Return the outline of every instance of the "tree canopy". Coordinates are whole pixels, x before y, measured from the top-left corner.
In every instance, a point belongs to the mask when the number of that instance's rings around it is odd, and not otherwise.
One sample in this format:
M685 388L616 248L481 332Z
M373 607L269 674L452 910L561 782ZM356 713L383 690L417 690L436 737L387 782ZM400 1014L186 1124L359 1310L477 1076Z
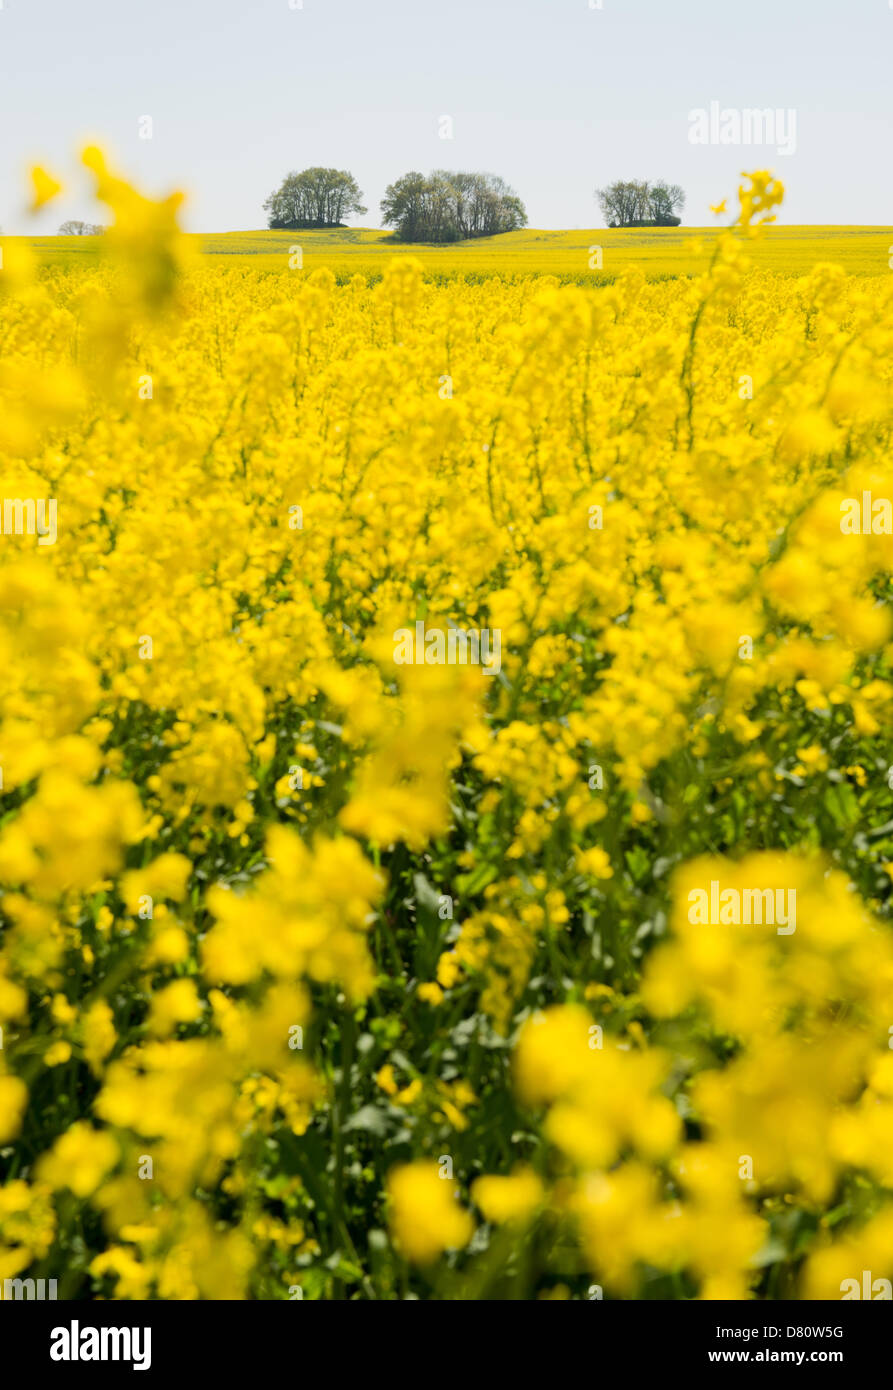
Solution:
M683 209L686 195L680 186L667 184L663 179L651 184L646 181L636 180L632 181L616 181L605 188L595 190L602 215L607 225L619 227L652 226L678 226L681 220L679 216L674 215L677 208Z
M103 225L76 220L69 220L64 222L59 226L58 235L69 236L75 235L86 236L102 235L106 229Z
M498 234L526 226L527 212L519 197L500 177L487 174L437 170L427 177L417 172L408 173L387 188L381 207L383 225L395 227L399 239L406 242L448 242Z
M361 203L362 193L356 181L348 171L319 167L312 167L300 172L289 172L279 188L267 198L263 206L268 215L268 225L271 229L286 228L317 228L341 226L348 215L364 215L368 210Z

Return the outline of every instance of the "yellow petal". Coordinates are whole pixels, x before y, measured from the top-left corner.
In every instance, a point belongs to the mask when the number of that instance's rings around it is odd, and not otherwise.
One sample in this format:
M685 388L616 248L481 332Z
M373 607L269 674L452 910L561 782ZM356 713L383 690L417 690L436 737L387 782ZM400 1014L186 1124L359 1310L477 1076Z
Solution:
M62 185L45 170L40 166L35 166L30 170L34 191L33 197L29 207L29 212L35 213L62 191Z

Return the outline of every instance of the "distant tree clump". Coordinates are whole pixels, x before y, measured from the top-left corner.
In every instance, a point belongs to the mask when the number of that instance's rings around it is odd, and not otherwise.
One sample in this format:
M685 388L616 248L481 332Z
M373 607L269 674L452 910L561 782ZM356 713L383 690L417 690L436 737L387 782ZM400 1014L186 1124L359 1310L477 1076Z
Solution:
M603 189L596 189L596 195L605 223L611 227L676 226L682 221L679 216L674 215L676 209L684 208L685 194L680 186L668 184L662 180L650 185L647 181L617 181Z
M495 235L517 229L527 224L527 213L521 200L501 178L494 175L437 170L427 177L417 172L410 172L388 187L381 205L382 224L395 227L398 239L404 242L441 243Z
M106 229L103 225L90 223L78 220L69 220L62 223L58 230L58 235L69 236L89 236L102 235Z
M368 211L361 203L362 193L356 181L348 171L314 166L301 172L292 172L287 175L279 189L269 196L263 206L268 215L268 226L272 229L305 229L345 226L344 219L350 215L363 215Z

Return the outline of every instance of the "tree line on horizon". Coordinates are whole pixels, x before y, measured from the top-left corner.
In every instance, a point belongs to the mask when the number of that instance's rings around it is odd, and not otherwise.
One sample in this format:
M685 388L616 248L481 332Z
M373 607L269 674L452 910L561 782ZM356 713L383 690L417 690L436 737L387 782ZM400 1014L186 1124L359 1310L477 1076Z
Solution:
M380 205L383 226L395 228L396 239L406 242L443 243L497 235L526 226L528 219L523 202L504 180L492 174L459 171L435 170L428 176L413 170L388 186ZM281 186L263 202L270 229L318 229L344 227L346 216L367 214L358 183L349 171L314 167L287 174ZM685 194L681 186L664 181L620 180L594 191L605 223L609 228L679 226L682 220L675 210L684 208Z
M66 236L95 236L104 234L106 230L105 225L91 223L79 220L68 220L60 224L57 235Z
M618 181L594 192L607 227L679 226L682 220L674 211L684 208L685 194L680 186L660 180L652 184L644 180Z
M443 243L497 235L527 226L528 217L522 200L500 177L488 173L436 170L427 176L413 170L388 186L380 205L383 225L394 227L398 241ZM318 166L289 174L263 204L270 229L317 229L345 227L345 217L366 215L358 182L348 171ZM681 220L674 210L685 205L685 193L679 185L670 185L666 181L620 180L594 191L607 227L679 226ZM103 226L71 220L59 226L59 235L100 235L106 230Z
M384 226L394 227L398 241L442 243L495 235L527 225L527 213L519 196L500 178L492 174L438 170L427 176L413 170L388 186L380 206ZM345 226L345 216L366 214L359 185L348 171L317 167L288 174L280 187L263 203L270 229L319 229Z

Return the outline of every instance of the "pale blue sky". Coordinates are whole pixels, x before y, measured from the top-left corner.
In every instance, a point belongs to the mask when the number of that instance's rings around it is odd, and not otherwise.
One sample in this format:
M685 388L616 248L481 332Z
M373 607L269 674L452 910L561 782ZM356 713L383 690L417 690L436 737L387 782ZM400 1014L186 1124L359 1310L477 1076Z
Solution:
M97 218L76 168L75 152L87 137L98 139L140 187L158 194L179 186L190 193L184 220L191 231L240 230L265 226L262 202L288 170L319 164L350 168L366 195L365 225L379 226L378 205L387 183L410 169L465 168L499 173L522 195L533 228L600 226L592 189L615 178L666 178L687 190L686 225L710 225L707 203L734 193L742 168L772 167L790 186L782 221L893 224L890 153L893 143L893 10L890 0L607 0L599 11L586 0L302 0L196 0L1 0L0 17L0 224L5 232L53 232L64 217ZM796 153L778 157L774 149L691 145L688 113L715 100L723 107L796 110ZM35 221L24 217L24 172L34 158L66 176L73 190ZM153 139L139 140L139 117L153 117ZM452 116L454 139L438 138L438 122Z

